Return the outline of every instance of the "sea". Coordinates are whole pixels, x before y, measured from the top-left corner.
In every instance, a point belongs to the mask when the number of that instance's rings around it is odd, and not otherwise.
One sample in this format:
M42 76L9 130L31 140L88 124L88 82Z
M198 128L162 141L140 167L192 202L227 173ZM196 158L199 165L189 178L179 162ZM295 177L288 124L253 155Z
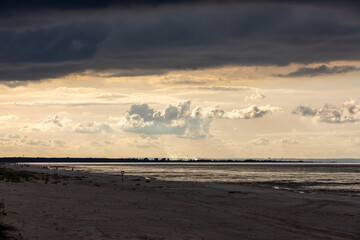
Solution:
M208 162L204 163L190 162L172 162L155 163L150 163L48 163L49 167L78 171L119 175L123 170L125 175L130 175L146 177L169 181L184 181L246 185L267 187L277 189L281 189L304 193L324 193L342 195L354 197L360 197L360 163L254 163L235 162L230 163Z

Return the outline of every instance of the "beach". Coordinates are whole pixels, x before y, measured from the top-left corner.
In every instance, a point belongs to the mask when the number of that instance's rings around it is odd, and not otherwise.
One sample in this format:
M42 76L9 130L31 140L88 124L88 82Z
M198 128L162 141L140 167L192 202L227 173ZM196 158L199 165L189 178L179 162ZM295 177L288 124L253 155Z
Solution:
M9 233L25 239L195 239L360 239L360 204L359 197L342 196L330 194L308 194L262 187L227 184L164 181L153 179L145 179L145 176L125 176L123 180L121 175L114 175L49 169L38 166L21 166L5 165L6 168L36 172L50 175L49 179L42 178L21 182L0 181L0 200L4 201L6 214L1 221L13 227L17 230Z

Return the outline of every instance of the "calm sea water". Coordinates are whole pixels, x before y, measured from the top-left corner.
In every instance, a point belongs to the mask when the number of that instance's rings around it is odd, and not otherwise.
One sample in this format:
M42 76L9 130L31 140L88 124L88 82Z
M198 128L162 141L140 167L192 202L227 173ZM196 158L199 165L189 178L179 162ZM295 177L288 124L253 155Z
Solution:
M66 169L74 168L74 170L78 170L91 172L113 174L120 174L121 171L125 171L125 174L151 177L162 180L181 181L210 182L265 186L274 188L285 189L301 192L313 192L340 194L360 197L360 163L343 164L335 163L245 163L96 163L98 164L91 163L87 164L81 163L66 163L56 164L50 163L51 166L60 166Z

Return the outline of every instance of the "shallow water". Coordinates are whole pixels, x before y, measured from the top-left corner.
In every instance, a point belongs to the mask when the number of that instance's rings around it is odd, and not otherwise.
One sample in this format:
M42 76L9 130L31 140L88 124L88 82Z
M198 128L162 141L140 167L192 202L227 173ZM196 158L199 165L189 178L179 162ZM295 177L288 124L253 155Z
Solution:
M118 174L125 170L125 174L151 177L163 180L180 181L210 182L233 183L239 184L264 186L301 192L312 192L329 193L354 196L360 196L360 164L319 163L193 163L85 163L64 163L58 164L50 163L49 165L63 168L100 173Z

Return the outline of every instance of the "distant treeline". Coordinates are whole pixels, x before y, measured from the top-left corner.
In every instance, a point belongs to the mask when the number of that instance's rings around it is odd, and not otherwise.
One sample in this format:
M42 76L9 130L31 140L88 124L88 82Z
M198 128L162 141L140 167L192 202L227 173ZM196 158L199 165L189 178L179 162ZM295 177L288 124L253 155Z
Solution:
M97 163L101 162L108 163L119 163L123 162L126 163L149 162L168 162L166 163L175 162L262 162L266 163L283 162L289 163L300 162L304 162L301 160L296 161L276 160L258 160L250 159L242 160L226 159L222 160L216 159L180 159L158 158L115 158L117 159L109 158L55 158L33 157L3 157L5 158L0 158L0 162L7 163L47 163L51 162L56 163L56 162L63 163L67 163L71 162L78 163Z

